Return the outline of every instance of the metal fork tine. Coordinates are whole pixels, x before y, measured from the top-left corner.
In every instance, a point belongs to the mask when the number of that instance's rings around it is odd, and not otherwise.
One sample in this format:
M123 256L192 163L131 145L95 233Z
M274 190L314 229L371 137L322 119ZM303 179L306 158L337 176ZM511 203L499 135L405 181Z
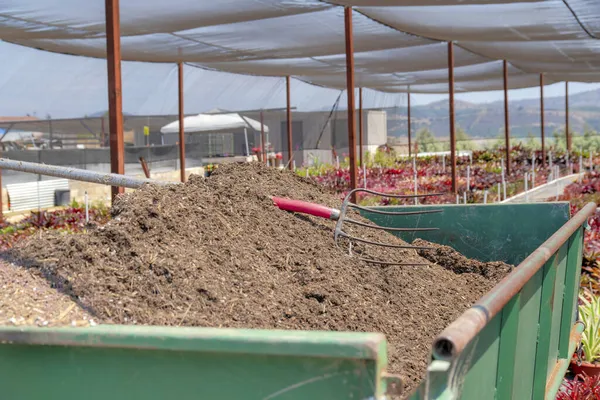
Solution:
M420 246L404 245L397 245L386 243L382 243L369 240L365 239L358 238L351 235L349 235L342 231L337 235L345 237L349 239L368 244L380 246L384 247L397 248L410 249L431 250L435 249L431 247Z
M352 223L361 226L369 228L390 231L404 232L419 231L430 231L439 230L439 228L403 228L385 227L366 223L348 218L345 218L345 222Z
M444 210L428 210L418 211L398 212L394 212L378 210L370 207L361 206L353 203L348 203L349 206L358 209L372 213L380 214L385 215L397 215L395 216L404 215L417 215L424 214L439 213Z
M386 193L377 192L372 190L360 188L361 189L355 189L351 191L351 193L356 192L363 192L373 194L380 197L401 198L405 198L428 197L439 196L443 194L441 193L422 194L410 195L398 195ZM349 196L350 194L346 195Z
M396 262L382 261L360 257L359 259L366 262L374 264L387 265L409 266L427 266L431 264L429 263L406 263Z
M342 227L345 222L372 229L381 230L391 232L402 232L431 231L438 230L438 228L399 228L379 226L363 222L348 218L347 213L348 207L372 213L386 215L414 215L436 213L442 212L442 209L396 212L376 210L370 207L361 206L350 201L350 198L358 192L369 193L380 197L399 198L409 199L413 198L439 196L441 194L403 195L395 195L376 192L368 189L359 188L351 191L346 195L342 203L334 232L334 239L337 245L340 246L339 237L346 237L351 247L353 241L376 246L391 248L419 250L432 250L435 248L428 246L423 246L403 245L387 243L383 243L357 237L344 232ZM408 263L385 261L380 261L373 259L358 257L363 261L375 264L386 265L423 266L431 265L428 263Z

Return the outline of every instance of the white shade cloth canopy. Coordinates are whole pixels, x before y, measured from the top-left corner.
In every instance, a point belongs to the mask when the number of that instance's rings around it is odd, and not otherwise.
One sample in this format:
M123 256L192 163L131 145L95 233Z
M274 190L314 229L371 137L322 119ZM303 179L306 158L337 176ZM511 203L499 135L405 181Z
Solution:
M503 87L502 60L509 62L508 88L532 87L539 84L539 74L544 72L546 84L563 81L600 82L600 2L596 0L341 0L332 1L302 0L174 0L167 2L156 0L120 0L122 60L172 63L182 61L202 68L261 76L293 76L305 82L337 89L345 88L345 53L344 6L353 6L353 19L356 86L387 92L444 93L448 91L448 58L446 41L455 42L455 91L460 92L497 90ZM102 58L106 56L104 0L0 0L0 40L54 52Z

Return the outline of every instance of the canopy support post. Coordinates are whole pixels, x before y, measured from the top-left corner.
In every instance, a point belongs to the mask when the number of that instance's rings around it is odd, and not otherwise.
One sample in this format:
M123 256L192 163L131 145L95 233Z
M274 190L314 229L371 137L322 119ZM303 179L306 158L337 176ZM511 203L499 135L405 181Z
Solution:
M178 64L178 98L179 102L178 106L179 118L179 142L180 164L180 178L181 182L185 182L186 179L185 174L185 146L184 123L184 103L183 80L183 63L180 61Z
M452 176L451 181L451 187L452 193L457 194L457 182L456 159L456 148L455 125L454 83L454 65L453 42L448 42L448 60L449 82L449 110L450 132L450 141L451 163L451 172Z
M505 143L506 171L507 175L510 175L511 171L510 146L510 136L509 113L508 90L508 70L507 61L503 59L503 73L504 95L504 112L505 134Z
M542 160L542 167L546 167L545 138L544 115L544 92L543 87L544 85L543 74L540 74L540 112L541 134Z
M566 81L565 84L565 130L566 140L567 152L570 153L572 149L571 134L570 136L569 125L569 100L568 85L568 81Z
M354 91L355 87L354 76L354 60L352 11L351 7L344 7L345 27L345 38L346 60L346 78L348 106L348 133L349 155L350 190L357 189L357 175L355 129L355 95ZM353 194L351 201L356 203L356 194Z
M119 0L105 0L106 35L107 47L107 65L108 87L109 117L109 135L111 166L111 173L124 175L124 149L123 126L122 103L121 62L120 29ZM111 186L111 198L113 203L118 195L124 193L124 187Z
M363 139L363 96L362 87L360 87L359 90L359 165L364 168L363 149L363 144L364 146Z
M293 153L292 148L293 150L292 143L292 126L291 107L290 84L290 76L286 76L286 90L287 112L287 128L288 150L288 168L293 171Z
M411 140L411 112L410 91L410 86L408 87L407 98L407 122L408 128L407 126L408 136L408 154L410 158L412 155L412 150L411 145L412 147Z

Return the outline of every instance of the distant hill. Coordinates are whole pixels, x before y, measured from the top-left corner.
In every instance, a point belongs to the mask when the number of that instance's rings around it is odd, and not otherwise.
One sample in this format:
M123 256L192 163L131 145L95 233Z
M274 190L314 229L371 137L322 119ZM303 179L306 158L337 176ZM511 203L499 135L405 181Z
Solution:
M479 104L462 101L455 101L455 117L457 125L464 129L472 138L480 138L497 137L504 129L504 108L503 101ZM600 89L569 95L570 129L581 134L586 126L600 132ZM509 110L511 137L526 137L530 132L537 136L540 131L540 108L539 99L509 100ZM427 126L437 137L447 137L449 131L448 102L444 100L425 105L411 107L412 126L414 131ZM546 135L551 138L553 131L564 129L565 119L565 109L564 97L544 97ZM398 137L407 136L407 112L406 107L386 109L388 116L388 135Z

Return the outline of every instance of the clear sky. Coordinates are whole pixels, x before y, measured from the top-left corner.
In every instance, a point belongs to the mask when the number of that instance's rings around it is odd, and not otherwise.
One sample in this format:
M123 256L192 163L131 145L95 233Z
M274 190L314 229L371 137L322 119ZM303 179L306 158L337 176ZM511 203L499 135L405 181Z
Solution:
M19 46L0 41L0 52L3 60L0 64L0 116L20 116L29 114L44 118L49 114L53 118L73 118L93 114L107 109L106 60L56 54ZM281 78L246 76L204 70L186 66L184 78L185 108L187 113L200 113L216 108L231 110L245 110L277 108L285 107L285 80ZM132 114L143 115L155 115L176 114L178 101L177 88L177 67L173 64L161 64L124 62L122 68L124 111ZM292 103L299 111L330 110L340 95L340 90L318 88L296 80L292 80ZM406 105L406 94L389 94L364 90L364 108L380 108ZM457 94L456 99L473 102L491 102L503 99L503 91ZM509 96L511 100L539 97L539 87L527 89L511 90ZM416 95L412 96L414 106L448 98L448 94L432 95ZM545 87L545 96L564 96L564 83ZM598 88L600 84L587 84L571 83L570 94ZM341 110L345 108L347 98L343 94L339 102Z

